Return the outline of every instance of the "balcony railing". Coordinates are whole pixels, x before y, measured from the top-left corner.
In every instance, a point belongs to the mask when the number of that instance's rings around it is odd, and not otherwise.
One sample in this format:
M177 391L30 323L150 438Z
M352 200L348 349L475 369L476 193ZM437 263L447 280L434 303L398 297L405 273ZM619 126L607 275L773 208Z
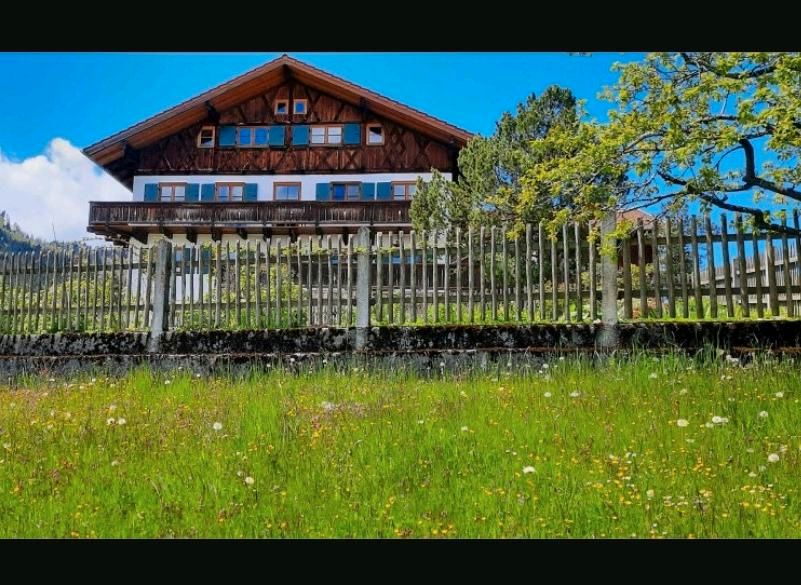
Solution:
M410 223L410 201L363 201L353 202L345 201L327 202L310 201L224 202L187 203L183 202L90 202L89 227L122 225L147 227L163 225L178 226L232 226L259 225L282 226L307 225L352 225L357 224L380 225L401 225Z

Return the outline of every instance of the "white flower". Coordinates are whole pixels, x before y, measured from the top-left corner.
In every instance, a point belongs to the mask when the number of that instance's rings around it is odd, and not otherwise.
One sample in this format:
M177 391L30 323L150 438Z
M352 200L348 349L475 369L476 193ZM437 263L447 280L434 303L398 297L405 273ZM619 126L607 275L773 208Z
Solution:
M550 392L546 392L542 395L547 398L548 398L552 397L552 393Z
M445 367L445 362L443 361L442 360L439 364L440 369Z
M470 429L466 426L462 426L461 428L461 432L468 432L469 430Z
M222 431L223 425L219 422L214 422L212 426L213 430L219 432L221 429Z
M523 474L528 474L535 473L536 469L532 466L527 466L523 468Z
M117 425L121 426L126 424L127 422L125 418L120 417L120 418L117 419Z
M710 422L706 422L708 423L705 423L705 427L708 428L712 428L714 427L713 423Z
M165 380L164 383L166 385L170 385L171 383L171 381L169 380Z
M676 423L678 427L682 427L683 428L688 426L689 424L688 420L684 419L678 419Z
M426 422L422 419L421 419L417 421L417 424L423 424Z
M753 478L757 477L757 473L753 472L751 472L747 475L752 478Z
M652 498L655 496L655 493L653 489L650 489L646 491L646 494L647 498L651 499Z
M4 449L9 450L10 450L11 446L11 444L7 442L4 442L2 445Z
M541 367L543 369L548 369L550 367L549 364L545 363L543 363Z
M656 379L658 378L658 374L654 372L652 372L649 376L650 379Z
M713 416L711 420L713 424L724 424L730 421L727 417L716 416Z
M761 418L768 418L769 415L768 412L763 410L758 413L758 416Z
M565 361L565 357L564 356L560 356L559 359L559 361Z
M110 426L111 425L115 424L116 419L114 417L110 417L106 419L106 424Z
M769 463L777 463L780 459L779 455L776 453L773 453L769 454L767 459Z
M778 392L776 392L775 395L776 398L782 398L784 397L784 393L780 391Z
M579 397L581 392L575 391L569 394L570 397L575 398Z
M248 476L244 478L244 481L246 485L251 486L255 484L255 480L253 477L249 476Z
M736 365L740 363L740 359L738 358L733 357L729 354L728 353L725 357L726 362L733 365Z
M111 463L111 465L112 467L120 465L118 460L113 460Z
M200 373L196 373L195 376L196 380L197 379L201 378L201 374Z
M679 391L679 395L684 395L688 394L688 390L687 388L683 388Z

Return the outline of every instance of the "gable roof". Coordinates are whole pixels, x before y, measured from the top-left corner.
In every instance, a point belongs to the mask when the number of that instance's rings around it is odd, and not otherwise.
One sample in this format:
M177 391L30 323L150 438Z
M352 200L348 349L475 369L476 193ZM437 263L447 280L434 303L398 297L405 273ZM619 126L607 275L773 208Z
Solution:
M123 157L126 144L135 149L139 149L206 119L208 115L210 106L219 111L223 111L291 78L357 106L363 102L373 113L447 143L452 141L460 148L472 137L472 133L302 62L286 55L281 56L258 67L83 149L84 154L99 165L104 166Z

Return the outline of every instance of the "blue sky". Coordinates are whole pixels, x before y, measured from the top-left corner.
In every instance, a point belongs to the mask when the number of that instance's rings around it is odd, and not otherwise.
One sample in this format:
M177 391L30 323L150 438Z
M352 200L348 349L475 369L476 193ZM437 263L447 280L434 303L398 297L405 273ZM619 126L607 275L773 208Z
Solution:
M280 55L276 53L248 54L189 54L0 54L0 76L13 81L0 95L0 150L11 159L21 159L41 153L54 137L63 138L81 148ZM590 114L604 120L608 105L595 97L604 85L613 83L616 77L609 69L613 62L640 59L641 54L595 53L589 56L574 56L567 53L291 53L295 57L474 132L490 133L502 112L511 110L532 92L539 93L552 83L570 87L578 97L587 99Z

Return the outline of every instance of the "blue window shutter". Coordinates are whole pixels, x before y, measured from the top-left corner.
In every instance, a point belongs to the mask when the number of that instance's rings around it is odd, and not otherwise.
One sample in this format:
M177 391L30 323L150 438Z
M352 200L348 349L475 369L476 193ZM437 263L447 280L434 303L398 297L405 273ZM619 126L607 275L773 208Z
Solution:
M362 198L366 200L371 200L375 199L375 183L368 182L366 183L362 183Z
M377 185L377 194L376 199L381 200L392 200L392 186L391 182L378 182Z
M236 143L236 126L220 126L219 131L219 146L234 146Z
M148 183L144 185L144 201L158 201L158 191L159 193L158 183Z
M199 195L199 191L200 185L196 183L189 183L186 188L185 197L185 201L198 201Z
M344 144L349 145L357 145L361 143L361 125L354 123L344 124L344 135L343 140Z
M257 199L258 185L254 183L249 183L244 185L244 198L243 196L244 201L256 201Z
M269 145L275 147L283 147L285 144L285 126L269 126Z
M329 200L329 183L316 183L316 201L325 201Z
M214 201L214 184L206 183L208 184L202 184L200 190L200 199L203 201Z
M293 125L292 128L292 145L303 146L308 145L309 127L306 125Z

